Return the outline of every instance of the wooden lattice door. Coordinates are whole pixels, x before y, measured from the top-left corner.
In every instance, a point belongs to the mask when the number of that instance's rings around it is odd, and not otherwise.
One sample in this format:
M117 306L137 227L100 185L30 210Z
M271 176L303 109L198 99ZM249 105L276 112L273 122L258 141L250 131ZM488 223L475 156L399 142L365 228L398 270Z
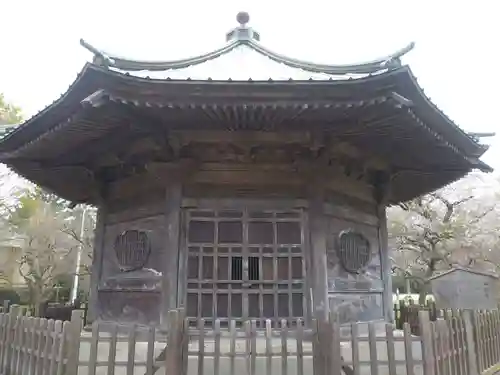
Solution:
M282 319L293 320L298 317L303 317L305 308L305 275L303 221L303 213L299 211L263 211L255 212L251 210L225 211L190 209L185 211L186 225L186 251L187 255L186 308L188 317L193 321L204 318L209 325L217 317L223 322L233 319L241 321L254 318L261 327L266 319L270 319L275 323Z

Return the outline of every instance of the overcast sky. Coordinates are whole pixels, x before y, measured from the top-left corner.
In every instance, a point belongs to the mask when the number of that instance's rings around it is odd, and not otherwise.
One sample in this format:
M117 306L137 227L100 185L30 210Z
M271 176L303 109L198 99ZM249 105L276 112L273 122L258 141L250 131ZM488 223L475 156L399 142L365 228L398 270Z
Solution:
M459 125L468 131L497 132L500 81L499 68L500 25L497 1L490 0L463 1L427 0L414 1L396 0L322 0L294 1L262 0L163 1L145 0L140 1L94 0L76 1L60 0L2 0L0 7L0 90L10 100L22 107L26 116L31 116L60 96L74 80L86 61L93 57L78 44L81 37L101 49L131 58L165 60L188 57L220 47L225 41L225 33L236 26L235 14L243 9L250 14L250 25L261 34L261 44L279 53L320 63L355 63L389 54L412 41L416 41L416 47L405 59L432 100ZM500 137L485 140L493 146L483 159L500 170Z

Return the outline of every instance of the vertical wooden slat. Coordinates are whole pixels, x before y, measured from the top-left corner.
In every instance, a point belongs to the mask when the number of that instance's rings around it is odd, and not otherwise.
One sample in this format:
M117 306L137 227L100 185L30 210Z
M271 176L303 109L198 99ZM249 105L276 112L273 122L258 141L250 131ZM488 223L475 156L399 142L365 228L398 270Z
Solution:
M179 310L172 310L168 312L168 335L165 359L165 364L164 373L170 375L179 375L181 371L181 349L179 346L183 317ZM205 320L199 320L199 327L204 327L200 331L200 335L204 334ZM199 349L204 351L204 342L203 347Z
M2 335L0 336L0 340L2 341L1 345L0 358L0 372L3 373L5 372L5 360L7 356L8 351L10 328L11 315L6 312L3 314L2 327L3 325L2 331Z
M498 319L499 310L495 310L493 313L493 318L495 323L493 329L494 327L495 337L495 362L500 362L500 342L499 338L500 332L500 327Z
M229 352L230 360L230 374L235 374L236 344L236 322L233 318L230 321L230 354Z
M149 326L148 330L147 339L147 343L146 366L146 374L144 375L153 375L155 370L155 360L154 355L156 330L154 326ZM109 370L107 375L114 375L114 373L110 373Z
M447 329L449 333L449 363L450 373L454 375L458 373L458 365L457 367L458 361L456 343L457 330L456 327L456 318L452 317L447 321Z
M179 305L183 305L184 299L186 295L185 288L187 257L187 252L180 251L181 247L180 244L184 245L185 238L179 238L182 233L186 233L182 217L182 184L179 180L170 182L165 191L165 221L166 225L165 242L165 251L168 256L168 262L164 262L162 281L162 301L164 301L161 307L161 322L163 326L168 326L169 310Z
M1 308L1 312L5 314L8 314L9 310L9 306L10 302L11 301L5 300L4 299L3 304Z
M58 345L57 349L56 366L55 372L50 374L62 375L64 371L65 365L64 363L66 355L65 351L68 338L71 332L71 322L64 322L62 326L62 331Z
M1 313L0 316L0 373L2 370L2 366L1 368L3 354L4 350L2 349L5 347L6 341L5 336L4 338L5 332L5 327L6 319L7 315L5 313ZM1 306L0 309L2 309Z
M458 316L457 317L457 323L459 327L460 352L460 361L459 363L460 367L460 371L463 375L467 374L467 354L466 339L464 321L461 315L460 315Z
M32 345L31 338L34 320L32 317L26 318L24 337L25 337L23 348L24 346L24 353L21 367L19 370L21 374L27 374L29 369L29 365L30 359L32 355L30 351Z
M266 319L265 324L265 336L266 346L265 350L266 358L266 375L272 375L272 355L273 357L272 348L272 323L270 319Z
M80 341L82 325L83 317L83 311L79 310L73 310L71 317L71 324L69 338L67 341L68 349L68 355L67 364L65 372L65 375L78 375L79 356L80 346Z
M489 351L488 349L489 357L489 367L493 366L496 362L495 361L494 342L493 321L493 314L490 310L487 314L488 328L488 341Z
M29 360L28 369L29 374L34 374L35 372L36 362L37 340L39 329L40 329L41 319L41 318L36 317L38 318L34 318L30 335L30 352L31 352Z
M256 375L256 370L257 350L257 327L256 322L257 321L253 320L250 323L250 375Z
M182 358L182 362L181 375L188 375L189 345L190 340L189 335L189 323L184 310L183 310L182 319Z
M411 328L408 322L403 324L404 340L405 354L406 370L406 374L409 375L414 375L414 362L413 353Z
M329 341L331 345L330 351L331 355L329 362L327 363L329 367L332 375L341 375L342 373L343 359L341 353L341 343L340 326L332 314L330 317L330 328L329 332L330 336ZM372 375L378 375L376 372Z
M482 370L486 370L489 366L488 340L487 314L488 313L484 312L480 315L482 323L481 324L482 328L481 337L481 341L483 345L482 351L484 360L483 365L484 367L481 369L477 369L481 372Z
M479 312L478 316L480 321L481 330L480 335L480 340L481 346L479 350L477 343L476 345L477 351L477 352L481 353L482 361L482 366L478 368L478 371L481 372L486 369L487 369L488 365L488 355L487 350L488 352L487 339L487 332L485 312Z
M434 356L435 361L434 362L434 370L436 375L444 375L442 374L441 365L441 355L440 350L439 339L437 329L437 323L435 322L430 322L430 324L432 335L432 341Z
M21 322L21 314L20 316L21 311L18 305L16 305L11 307L11 312L14 316L14 319L12 327L10 358L9 359L8 367L10 371L8 372L15 372L16 368L18 353L17 344L18 346L19 335L20 331L19 327Z
M297 375L303 375L304 373L304 351L303 346L304 328L304 324L303 320L299 318L296 322L296 336L297 358Z
M88 368L88 374L91 375L95 375L96 371L96 365L98 352L98 348L100 331L100 327L98 322L94 322L92 325L92 329L90 349Z
M203 375L204 371L204 367L205 347L205 319L200 319L199 321L198 328L199 334L198 349L198 370L197 374L199 375Z
M360 370L359 347L359 339L358 324L356 323L351 323L351 343L352 359L353 375L358 375L360 374ZM391 327L391 333L392 331L392 325Z
M134 324L132 324L129 330L128 341L127 371L127 375L134 375L135 359L136 338L137 332L137 326Z
M50 319L47 324L44 346L43 350L43 354L42 375L49 375L50 363L50 357L52 349L53 343L53 335L55 331L55 320Z
M14 373L18 374L22 374L22 368L23 362L26 357L25 348L25 341L26 343L25 336L26 336L25 331L27 328L27 323L26 325L27 320L24 316L20 316L18 326L19 333L18 331L17 347L18 345L16 362L15 366Z
M43 371L43 353L45 337L47 331L48 321L47 319L41 319L40 327L37 338L37 345L35 369L35 374L38 375L42 375Z
M110 338L108 354L107 367L107 375L114 375L115 373L115 369L116 353L117 345L118 325L113 323L110 329Z
M490 324L491 334L491 344L492 358L494 365L498 362L497 358L496 343L497 332L496 331L496 322L495 311L490 311L490 318L491 326Z
M483 348L484 356L484 366L486 366L482 369L484 370L488 369L490 365L489 346L488 322L488 315L487 311L486 311L482 313L483 328L482 337L482 341L484 344L484 350Z
M495 310L494 312L493 310L493 316L494 324L493 328L495 336L494 341L495 362L497 363L500 362L500 344L499 337L500 333L499 316L499 310Z
M480 372L487 369L489 360L488 355L488 330L487 326L488 322L486 320L486 313L480 313L479 318L480 316L481 322L481 340L482 346L481 351L483 354L483 367L478 369Z
M313 357L314 375L328 375L328 371L325 365L328 357L326 356L329 352L327 343L324 342L325 328L326 327L324 321L321 319L313 319L313 328L314 332L313 345Z
M396 371L395 356L395 343L394 336L393 325L389 323L387 323L385 328L386 328L385 332L386 332L387 351L387 355L389 375L397 375ZM424 371L424 375L428 375L425 373ZM355 375L359 375L359 372L358 374ZM425 366L424 369L425 371Z
M48 375L54 375L56 370L57 364L57 360L58 348L60 344L61 339L62 329L63 322L58 320L54 324L52 344L50 350L50 355L48 371Z
M479 372L483 367L482 348L483 344L481 338L481 323L479 314L476 314L472 316L473 321L474 333L475 345L477 356L477 364ZM465 317L464 319L464 327L465 327ZM467 335L466 337L466 346L467 344ZM465 332L465 328L464 328L464 332Z
M220 319L216 319L215 321L214 328L214 375L219 375L220 369L221 344L221 336Z
M468 372L467 370L468 375L477 375L479 374L477 362L477 357L474 336L474 328L473 324L474 320L474 314L470 311L463 311L464 324L466 339L467 351L468 359L467 364L468 362Z
M16 319L15 315L10 311L7 315L7 319L5 329L5 343L2 358L2 362L0 370L4 373L7 373L10 365L11 347L13 336L14 331L13 329Z
M375 326L373 322L368 323L369 336L369 345L370 359L370 363L371 375L378 375L378 366L377 347Z
M477 352L479 353L482 360L482 366L478 368L479 373L480 372L486 369L488 365L487 347L486 326L485 316L483 312L478 312L477 314L480 321L480 346L480 350L478 347ZM477 345L476 343L476 347L477 349Z
M489 318L489 314L487 310L483 315L484 328L484 333L483 340L482 340L485 344L485 369L487 369L491 366L492 362L490 348L490 335Z
M247 320L248 321L245 321L243 325L245 336L245 351L246 355L245 358L245 362L246 374L250 375L251 373L251 355L252 357L251 348L251 322Z
M288 331L287 322L284 318L283 320L282 318L280 326L281 346L281 371L282 375L287 375L288 373Z
M447 327L446 320L444 320L439 322L439 330L440 338L441 352L443 356L442 362L443 368L443 373L448 374L450 370L449 369L449 363L448 356L449 358L448 347L447 349L448 342Z
M15 322L13 327L13 331L11 343L11 350L10 363L9 367L11 373L16 371L16 367L18 354L18 349L19 332L20 332L19 328L21 316L20 317L19 312L15 319Z
M6 373L10 363L11 343L13 331L13 326L15 323L15 315L10 312L6 314L5 326L4 337L4 344L2 356L1 361L2 359L0 370L2 373Z

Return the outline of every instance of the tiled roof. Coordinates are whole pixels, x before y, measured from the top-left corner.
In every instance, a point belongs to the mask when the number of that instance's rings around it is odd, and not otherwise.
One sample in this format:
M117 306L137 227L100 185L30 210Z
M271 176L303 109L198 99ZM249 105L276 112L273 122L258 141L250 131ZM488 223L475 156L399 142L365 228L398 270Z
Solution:
M186 67L156 71L149 71L147 70L131 72L132 76L147 77L154 79L181 79L204 80L210 79L217 80L225 80L246 81L250 79L258 81L273 80L317 80L344 79L365 77L368 74L355 74L333 75L320 72L312 72L299 68L290 67L281 62L275 61L257 51L247 44L239 44L230 51L211 59L198 64L194 64ZM110 68L120 72L128 72L125 70Z
M258 81L269 80L342 80L360 78L385 72L401 66L399 58L413 48L413 43L402 49L390 55L368 62L356 64L340 65L319 64L289 57L277 53L260 44L260 34L245 24L249 19L248 14L240 12L236 18L241 25L235 28L226 35L227 44L221 48L195 57L173 61L140 61L119 57L102 51L81 40L81 44L94 54L94 63L104 66L116 71L140 77L148 77L152 79L159 79L226 80L243 81L254 80Z
M0 123L0 139L4 138L5 136L9 134L14 130L16 129L19 124L4 124Z

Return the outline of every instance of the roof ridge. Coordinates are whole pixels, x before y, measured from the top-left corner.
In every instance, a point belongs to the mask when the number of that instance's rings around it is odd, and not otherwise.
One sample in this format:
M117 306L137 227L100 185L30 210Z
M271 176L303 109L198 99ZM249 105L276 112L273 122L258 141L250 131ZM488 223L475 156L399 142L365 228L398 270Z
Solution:
M137 60L126 58L111 54L96 48L80 38L80 44L94 54L94 64L110 68L114 68L127 71L158 71L179 69L194 65L198 65L221 56L233 50L238 46L245 45L278 63L282 63L290 67L297 68L310 72L334 75L357 74L370 74L401 67L400 58L414 48L416 43L412 42L391 54L370 61L352 64L321 64L290 57L275 52L260 44L260 34L246 25L249 20L248 13L241 12L236 16L240 25L229 32L226 37L227 41L226 45L213 51L189 58L166 61L159 61Z

